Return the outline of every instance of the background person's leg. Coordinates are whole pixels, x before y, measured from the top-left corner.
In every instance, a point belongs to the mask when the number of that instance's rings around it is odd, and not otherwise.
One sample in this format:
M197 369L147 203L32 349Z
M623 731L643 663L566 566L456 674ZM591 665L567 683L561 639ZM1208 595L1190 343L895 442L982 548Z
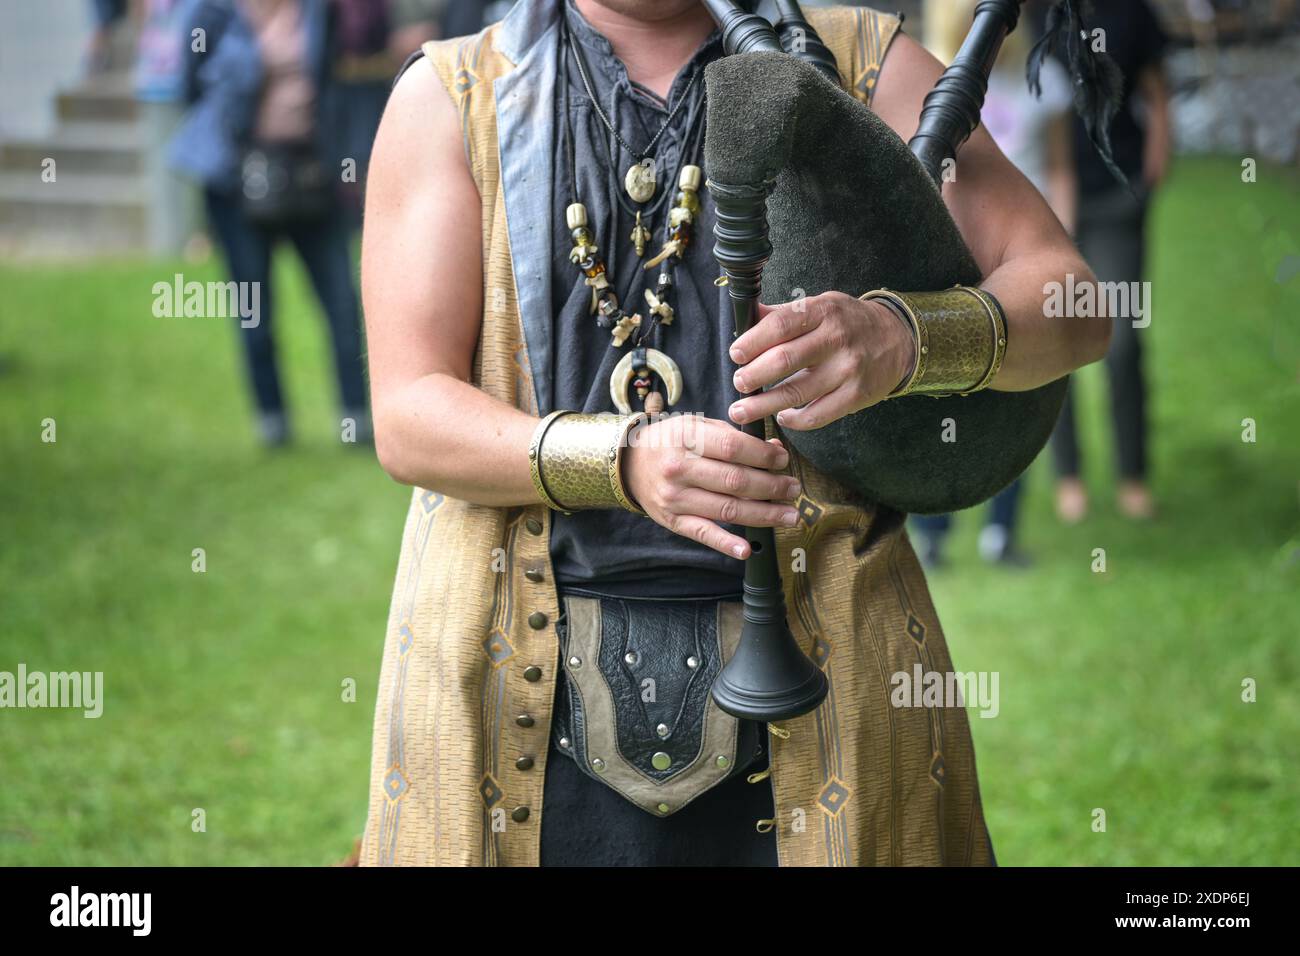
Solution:
M928 568L937 568L944 564L943 546L952 526L952 514L942 514L940 515L912 515L910 519L912 527L919 537L917 553L923 565Z
M988 562L1012 565L1023 565L1028 563L1028 559L1018 548L1015 541L1015 533L1024 480L1023 475L993 498L989 506L989 517L979 536L978 549L982 558Z
M246 326L242 322L236 326L242 343L259 416L260 438L269 446L285 444L289 436L272 335L272 304L270 274L272 236L247 221L238 205L238 197L207 190L204 195L209 222L225 258L231 279L238 283L258 283L259 316L256 324Z
M324 222L297 225L289 233L303 260L329 324L343 417L355 421L354 439L358 444L369 443L372 439L363 371L362 342L358 301L352 275L354 266L349 248L349 229L341 209Z
M1134 329L1129 321L1121 320L1117 324L1106 362L1112 397L1112 409L1120 487L1120 508L1131 517L1147 517L1153 509L1147 485L1147 450L1146 392L1142 361L1141 329Z
M1133 327L1136 316L1132 292L1141 288L1144 264L1146 205L1133 200L1127 193L1116 193L1095 204L1086 245L1081 235L1080 248L1101 283L1123 283L1130 286L1130 314L1115 317L1111 344L1105 361L1111 402L1111 412L1119 478L1118 503L1123 514L1138 518L1151 516L1153 506L1146 484L1146 391L1142 363L1142 339L1149 329ZM1151 303L1142 299L1142 305L1149 311Z
M1058 519L1068 524L1074 524L1086 517L1088 506L1087 492L1081 478L1081 460L1076 425L1074 394L1076 383L1072 380L1067 389L1061 411L1050 439L1050 450L1057 479L1055 495Z

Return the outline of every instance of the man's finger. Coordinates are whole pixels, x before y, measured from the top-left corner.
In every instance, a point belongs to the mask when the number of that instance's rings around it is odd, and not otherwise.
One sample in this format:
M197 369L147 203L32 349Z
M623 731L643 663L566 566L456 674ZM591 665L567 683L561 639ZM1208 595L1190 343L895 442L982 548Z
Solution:
M754 393L765 387L775 384L803 369L811 367L828 359L835 350L824 332L815 330L786 341L780 342L753 358L748 364L737 370L733 377L733 385L742 395Z
M729 415L736 424L744 424L789 409L793 409L813 403L839 388L844 382L843 376L824 364L811 369L802 370L768 391L739 400L730 407Z
M748 543L745 539L727 531L714 522L696 515L681 515L671 519L668 526L670 531L711 548L730 557L742 559L749 557L750 551Z
M705 490L735 497L766 501L781 501L792 500L798 493L800 485L797 479L766 470L704 458L697 458L688 463L685 475L686 481L691 485Z
M760 319L754 326L734 341L730 349L730 356L736 364L744 365L776 344L804 334L818 327L822 321L823 311L811 299L801 299L771 308L764 314L764 307L760 306Z
M858 401L858 390L846 383L802 408L784 410L777 415L777 422L783 428L795 431L802 431L820 428L859 409L855 406Z
M789 465L789 453L782 447L744 433L728 423L710 420L696 430L695 439L689 450L705 458L739 464L766 470L782 470Z
M793 527L799 521L799 512L789 505L733 497L699 489L688 489L681 494L679 503L674 506L684 513L727 524L749 527Z

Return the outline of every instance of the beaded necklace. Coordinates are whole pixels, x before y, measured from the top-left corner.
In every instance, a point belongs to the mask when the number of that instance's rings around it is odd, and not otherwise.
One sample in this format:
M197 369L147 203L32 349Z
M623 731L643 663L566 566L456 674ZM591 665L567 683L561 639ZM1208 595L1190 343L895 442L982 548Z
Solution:
M656 377L665 385L667 405L673 405L681 397L682 377L678 365L662 350L647 345L661 329L672 325L676 317L670 300L674 284L673 272L690 245L692 226L700 212L698 190L703 177L699 165L690 161L702 148L704 97L697 70L647 149L637 154L618 133L597 101L582 54L570 32L566 14L561 20L560 37L561 49L562 147L568 159L570 175L570 201L564 215L573 243L569 257L592 290L591 311L600 329L609 331L614 349L632 345L610 375L610 395L613 406L626 415L632 411L627 388L632 385L646 412L656 414L665 408L665 396L655 389ZM632 171L646 163L648 154L686 103L690 102L674 203L664 224L664 243L659 253L643 264L643 269L660 268L655 290L643 290L649 318L627 313L609 279L610 273L596 243L585 205L578 198L574 137L570 118L567 55L572 55L594 109L618 145L638 160L625 178L626 194L637 204L654 200L646 209L631 208L613 180L617 163L612 144L606 140L612 194L621 208L636 220L630 239L639 261L651 234L647 225L663 206L667 191L655 198L657 187L653 173L638 180L639 188L632 189Z

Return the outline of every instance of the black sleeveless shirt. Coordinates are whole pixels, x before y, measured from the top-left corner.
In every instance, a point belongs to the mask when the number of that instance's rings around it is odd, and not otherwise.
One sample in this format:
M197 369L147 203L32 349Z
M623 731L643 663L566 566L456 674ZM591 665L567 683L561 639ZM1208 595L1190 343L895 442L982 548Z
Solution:
M643 260L638 260L629 238L636 221L613 197L634 159L618 145L597 115L572 55L561 51L568 78L568 103L562 103L565 84L558 81L552 200L552 331L554 366L551 372L554 407L591 412L613 412L608 383L614 366L632 346L613 347L609 331L599 328L590 310L591 291L567 254L573 243L564 219L574 182L562 136L566 109L571 123L578 200L587 207L589 224L615 291L627 312L647 316L644 289L654 290L660 267L641 268L661 248L685 145L693 152L689 161L702 166L704 109L702 102L695 136L690 131L691 101L686 102L654 147L657 189L652 199L638 207L652 236ZM557 585L614 595L649 597L738 595L744 564L623 510L554 514L551 549ZM727 353L733 336L725 290L714 285L720 270L712 254L714 209L705 187L700 188L701 213L693 225L691 245L676 266L670 302L676 312L672 326L658 328L644 344L667 353L681 368L684 385L680 401L667 411L696 412L726 422L728 407L737 397L731 383L735 368ZM676 77L666 101L631 81L608 41L566 0L565 10L572 38L581 48L593 91L618 132L633 148L644 149L696 77L691 96L703 95L703 67L722 54L719 30L710 35Z

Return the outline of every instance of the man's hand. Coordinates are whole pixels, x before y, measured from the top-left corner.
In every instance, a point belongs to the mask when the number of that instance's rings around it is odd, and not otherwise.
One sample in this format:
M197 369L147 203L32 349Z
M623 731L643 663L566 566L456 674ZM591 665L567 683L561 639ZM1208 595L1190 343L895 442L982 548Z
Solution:
M734 558L748 558L750 550L747 540L723 529L718 522L755 527L791 527L798 522L798 511L789 505L776 503L793 499L800 492L798 480L771 470L787 468L789 456L778 440L767 442L738 430L727 423L699 416L683 415L666 418L632 432L624 458L624 481L635 499L653 520L669 530Z
M732 421L742 424L775 414L781 427L793 430L813 430L886 399L912 369L915 361L914 338L903 321L879 301L864 302L843 293L831 292L775 307L760 306L760 321L733 343L730 356L740 367L733 379L736 390L747 396L732 405L729 412ZM760 389L777 385L764 393Z

